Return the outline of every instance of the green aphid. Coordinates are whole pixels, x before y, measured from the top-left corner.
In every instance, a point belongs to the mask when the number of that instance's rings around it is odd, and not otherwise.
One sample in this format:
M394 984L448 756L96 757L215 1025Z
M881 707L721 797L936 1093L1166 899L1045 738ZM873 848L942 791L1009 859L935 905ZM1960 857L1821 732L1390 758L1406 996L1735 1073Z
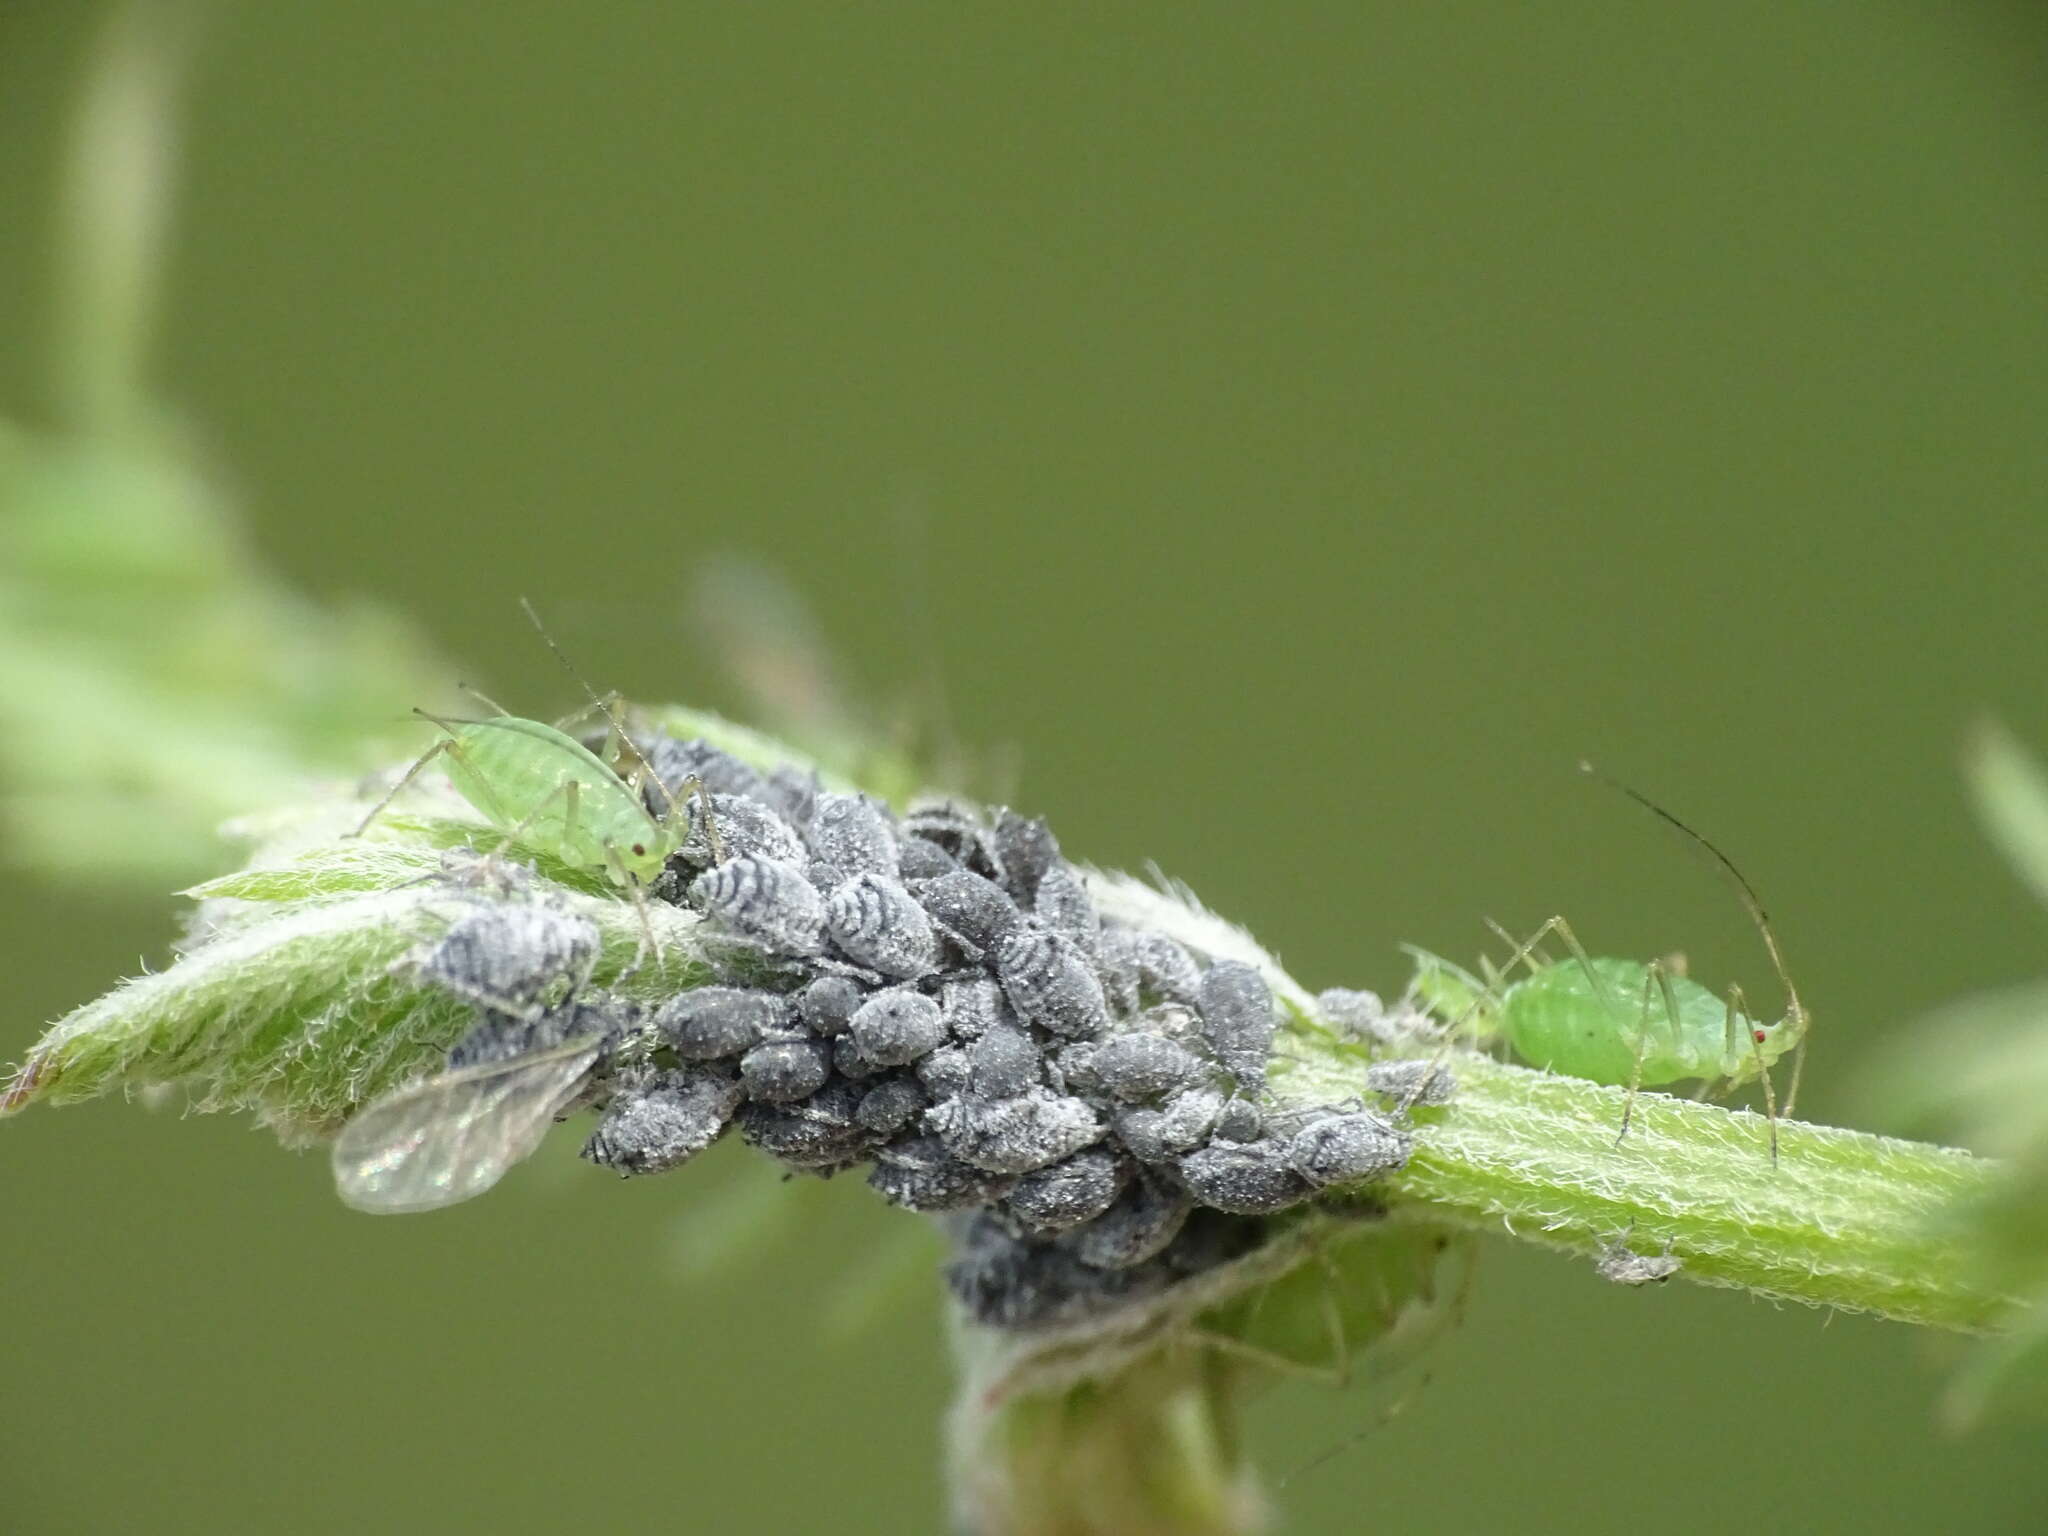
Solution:
M578 869L602 870L621 885L644 886L655 878L688 835L689 821L680 804L696 787L694 783L674 789L675 801L661 817L650 813L638 789L586 747L554 726L502 713L483 720L455 720L425 716L448 734L413 765L357 831L366 829L406 785L431 763L440 760L454 789L492 825L527 846Z

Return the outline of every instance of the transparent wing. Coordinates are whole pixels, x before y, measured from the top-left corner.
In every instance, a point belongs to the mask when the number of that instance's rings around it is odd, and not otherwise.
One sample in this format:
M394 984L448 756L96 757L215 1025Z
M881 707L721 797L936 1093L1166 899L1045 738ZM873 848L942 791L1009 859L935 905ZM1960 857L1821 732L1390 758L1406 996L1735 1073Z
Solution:
M458 1203L483 1193L537 1148L559 1112L574 1099L601 1050L601 1040L592 1037L544 1051L435 1076L399 1089L371 1103L346 1124L332 1147L332 1166L339 1198L354 1209L380 1214L431 1210Z

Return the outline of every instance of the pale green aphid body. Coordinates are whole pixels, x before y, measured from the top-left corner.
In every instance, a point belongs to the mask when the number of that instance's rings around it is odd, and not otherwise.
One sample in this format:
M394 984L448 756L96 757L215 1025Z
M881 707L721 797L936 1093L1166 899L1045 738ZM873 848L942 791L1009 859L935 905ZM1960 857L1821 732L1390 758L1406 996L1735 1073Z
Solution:
M1530 964L1528 974L1516 982L1484 981L1435 956L1413 949L1417 961L1416 992L1421 1001L1470 1039L1503 1041L1532 1066L1613 1086L1656 1086L1696 1079L1736 1086L1759 1076L1800 1042L1806 1019L1797 1009L1776 1024L1763 1024L1740 1011L1738 991L1723 999L1677 971L1671 963L1576 955L1560 961Z
M408 771L399 788L438 758L455 790L495 828L576 868L604 870L622 884L646 884L656 876L687 834L687 816L675 813L659 820L648 812L637 790L589 749L552 725L509 715L474 721L434 720L448 735ZM364 822L366 828L383 809L382 804Z

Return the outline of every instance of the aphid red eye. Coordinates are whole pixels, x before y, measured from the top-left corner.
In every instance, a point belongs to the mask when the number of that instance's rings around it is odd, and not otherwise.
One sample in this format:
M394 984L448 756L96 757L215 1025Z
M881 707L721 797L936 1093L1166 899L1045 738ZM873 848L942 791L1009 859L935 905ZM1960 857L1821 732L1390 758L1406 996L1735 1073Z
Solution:
M646 852L645 844L639 843L632 844L632 851L635 856L644 856Z
M1760 1044L1766 1042L1768 1038L1768 1032L1760 1028L1753 1032L1753 1037L1756 1042Z

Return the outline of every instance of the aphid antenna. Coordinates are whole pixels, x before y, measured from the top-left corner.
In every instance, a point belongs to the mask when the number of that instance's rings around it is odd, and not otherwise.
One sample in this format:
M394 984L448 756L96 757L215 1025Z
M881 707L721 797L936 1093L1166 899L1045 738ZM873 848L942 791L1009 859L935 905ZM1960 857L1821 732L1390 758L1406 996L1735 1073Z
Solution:
M1811 1017L1801 1002L1767 912L1757 892L1733 861L1703 834L1635 788L1597 768L1589 759L1580 759L1580 772L1619 792L1676 831L1707 856L1735 888L1762 941L1787 998L1788 1018L1798 1030L1792 1075L1783 1104L1786 1116L1793 1114L1806 1055Z
M620 694L600 695L563 651L541 619L530 599L523 595L518 599L521 609L555 659L586 694L592 706L606 719L621 756L629 755L635 766L627 780L637 788L651 779L666 805L664 819L676 813L678 797L653 769L643 752L633 741L616 707ZM714 863L723 863L723 853L712 812L708 792L702 781L693 774L679 787L682 798L697 797Z
M458 680L455 684L457 691L476 701L496 715L507 716L511 713L480 689L464 681ZM421 714L438 724L442 723L440 718L432 715L423 710L415 710L415 714Z

